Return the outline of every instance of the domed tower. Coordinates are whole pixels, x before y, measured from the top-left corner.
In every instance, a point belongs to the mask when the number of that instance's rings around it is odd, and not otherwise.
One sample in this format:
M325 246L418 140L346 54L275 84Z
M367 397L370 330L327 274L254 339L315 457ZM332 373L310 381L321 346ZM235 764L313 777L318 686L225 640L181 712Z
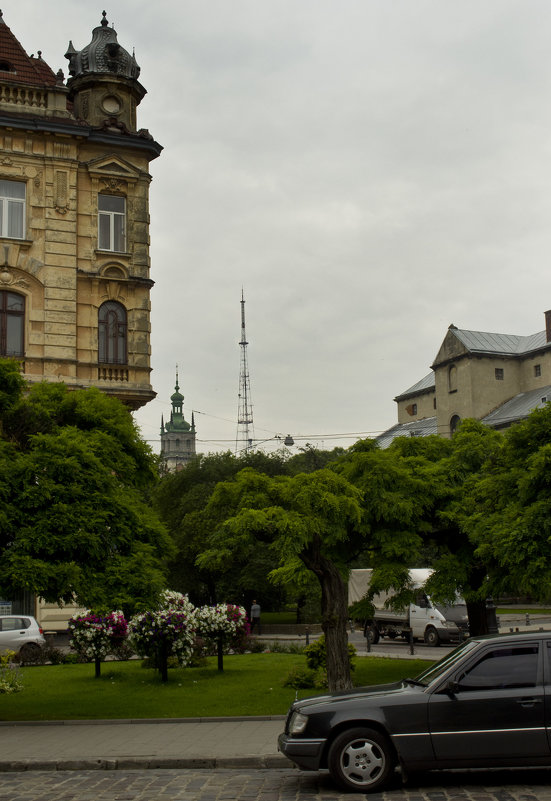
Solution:
M176 377L175 391L171 397L172 408L170 421L166 423L161 418L161 458L165 465L167 470L172 472L181 470L192 459L196 456L196 433L193 412L191 425L183 417L183 406L184 396L179 392L178 371Z
M69 61L69 73L72 78L68 81L69 99L73 102L75 115L93 126L101 126L126 129L131 132L136 132L136 108L147 92L138 80L140 69L134 56L129 54L117 41L117 34L114 27L109 27L104 10L101 24L93 30L91 42L80 51L76 50L70 40L65 56Z

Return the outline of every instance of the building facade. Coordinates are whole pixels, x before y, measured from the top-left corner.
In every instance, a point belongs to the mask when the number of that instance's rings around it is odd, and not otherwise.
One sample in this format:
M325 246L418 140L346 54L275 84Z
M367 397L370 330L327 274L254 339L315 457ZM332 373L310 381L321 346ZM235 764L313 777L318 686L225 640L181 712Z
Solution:
M196 431L193 411L191 419L191 424L186 421L183 414L183 408L184 396L179 392L178 373L176 373L175 391L171 397L171 413L170 420L165 423L162 417L160 430L161 444L161 451L160 456L163 469L169 472L176 472L184 468L196 455Z
M150 162L159 156L162 149L146 130L137 129L136 110L146 91L137 79L140 71L135 59L118 43L115 29L109 26L104 12L100 25L93 30L91 42L80 51L68 43L69 77L66 84L61 69L56 75L40 56L29 56L0 15L0 355L19 359L26 381L61 381L73 388L96 387L124 401L130 409L138 409L154 397L150 379L150 297L149 210Z
M450 325L431 367L431 373L395 398L398 414L398 424L376 438L384 448L397 436L423 436L436 433L446 437L451 436L463 418L475 418L496 429L503 429L524 418L535 408L541 407L551 400L551 310L545 313L545 330L526 336L469 331Z

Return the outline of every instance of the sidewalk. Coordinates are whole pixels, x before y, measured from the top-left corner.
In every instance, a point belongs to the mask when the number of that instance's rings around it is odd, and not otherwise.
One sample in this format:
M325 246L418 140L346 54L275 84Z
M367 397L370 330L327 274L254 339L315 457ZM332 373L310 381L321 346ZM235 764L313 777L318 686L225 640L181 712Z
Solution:
M32 722L0 722L0 772L34 770L97 770L173 768L177 769L252 768L292 767L292 763L277 751L277 737L284 727L284 716L259 718L221 718L173 720L168 721L136 720Z

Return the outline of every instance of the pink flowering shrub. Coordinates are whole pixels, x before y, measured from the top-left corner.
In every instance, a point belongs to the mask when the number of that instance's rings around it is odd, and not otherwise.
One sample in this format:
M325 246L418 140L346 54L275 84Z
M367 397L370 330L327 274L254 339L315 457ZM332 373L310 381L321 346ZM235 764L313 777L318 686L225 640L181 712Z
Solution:
M103 615L90 612L83 615L78 615L71 619L68 624L70 635L70 646L89 660L102 659L123 641L127 634L127 623L121 611L114 611Z

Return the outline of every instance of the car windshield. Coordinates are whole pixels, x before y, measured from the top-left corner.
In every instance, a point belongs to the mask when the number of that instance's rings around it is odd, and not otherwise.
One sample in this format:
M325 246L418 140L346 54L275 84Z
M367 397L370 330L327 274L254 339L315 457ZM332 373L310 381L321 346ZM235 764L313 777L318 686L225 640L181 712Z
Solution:
M429 686L466 654L477 645L477 640L467 640L440 660L417 676L415 677L415 681L425 686Z
M457 622L467 619L467 608L465 603L461 598L453 605L446 605L438 603L434 604L435 608L443 615L446 620Z

